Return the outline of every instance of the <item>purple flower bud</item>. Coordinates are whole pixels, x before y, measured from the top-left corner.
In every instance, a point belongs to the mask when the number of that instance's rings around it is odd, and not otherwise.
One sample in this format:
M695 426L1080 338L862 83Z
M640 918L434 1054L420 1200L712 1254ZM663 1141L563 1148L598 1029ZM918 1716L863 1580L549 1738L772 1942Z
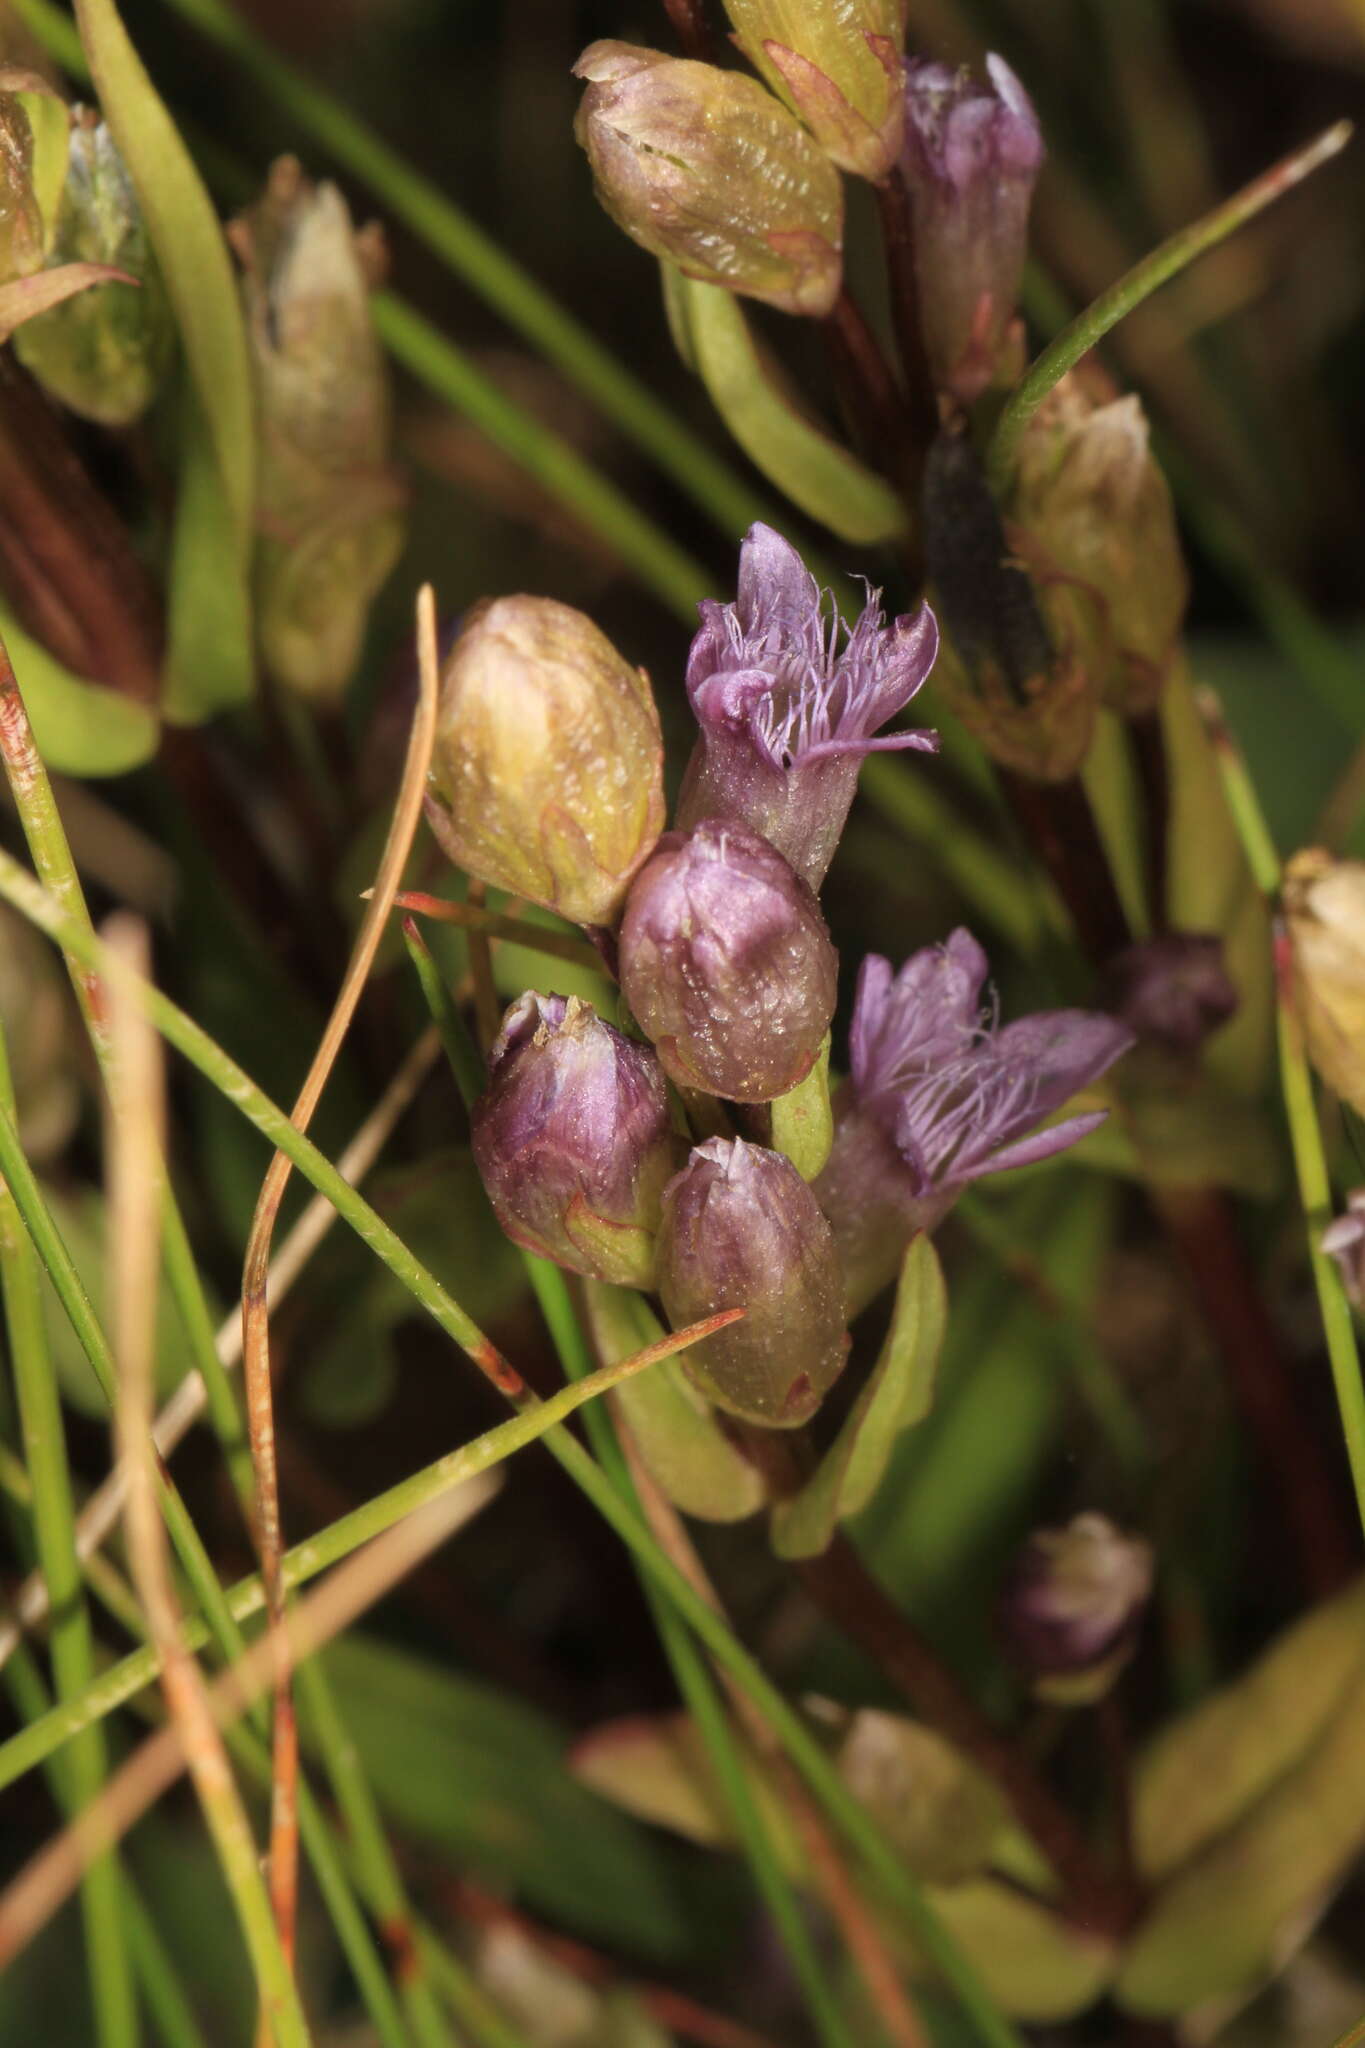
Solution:
M513 1241L574 1271L617 1285L650 1288L663 1189L677 1167L684 1146L672 1128L665 1078L654 1052L610 1027L581 999L527 993L509 1008L491 1052L489 1087L473 1109L473 1154L497 1218Z
M1332 1222L1324 1232L1320 1241L1321 1250L1336 1260L1346 1294L1357 1309L1365 1309L1365 1188L1359 1188L1348 1194L1346 1211Z
M1001 57L987 57L988 86L974 81L966 70L919 59L906 63L906 123L902 165L913 203L916 263L925 342L937 386L967 405L975 401L993 382L1008 340L1025 256L1027 224L1034 183L1045 153L1038 122L1023 86Z
M810 1071L834 1012L838 960L813 894L767 840L745 827L706 819L691 834L667 833L632 885L620 934L621 983L630 1011L653 1042L667 1072L680 1085L738 1101L765 1102L785 1093Z
M574 66L576 76L588 80L574 130L591 163L598 199L617 224L644 248L693 277L764 301L790 313L820 318L830 312L841 290L843 203L839 174L795 116L757 81L742 74L614 41L592 43Z
M1061 1703L1086 1704L1103 1696L1134 1647L1138 1626L1151 1592L1154 1564L1150 1546L1141 1539L1123 1536L1103 1514L1087 1513L1076 1516L1066 1528L1040 1531L1028 1540L1017 1557L998 1611L1001 1629L1014 1661L1033 1678L1037 1694Z
M1192 1053L1235 1013L1240 998L1224 965L1221 939L1211 934L1170 933L1128 947L1108 964L1105 976L1111 1007L1140 1040L1151 1041L1177 1053Z
M847 630L790 543L764 524L754 524L741 547L737 599L729 606L706 600L699 607L702 623L690 650L686 680L689 699L702 731L679 797L678 823L685 829L711 817L741 821L765 835L813 890L823 882L853 800L861 760L870 751L910 748L935 751L938 735L922 730L876 736L913 698L933 666L939 635L927 605L886 625L874 592L852 631Z
M917 951L895 975L885 958L868 956L860 973L850 1037L851 1077L835 1107L838 1119L830 1160L814 1186L844 1255L850 1305L861 1306L891 1275L914 1230L935 1228L966 1186L979 1177L1042 1160L1070 1146L1104 1120L1105 1111L1077 1115L1040 1129L1042 1121L1102 1074L1133 1042L1129 1028L1112 1017L1075 1010L1044 1012L1000 1028L992 1005L982 1006L988 961L974 937L959 927L943 946Z
M784 1156L749 1143L714 1138L693 1149L688 1164L666 1187L658 1253L658 1287L674 1329L729 1308L743 1307L744 1318L692 1348L681 1360L684 1370L716 1405L739 1417L770 1427L794 1427L809 1419L842 1369L849 1346L842 1313L842 1283L832 1234L808 1186Z

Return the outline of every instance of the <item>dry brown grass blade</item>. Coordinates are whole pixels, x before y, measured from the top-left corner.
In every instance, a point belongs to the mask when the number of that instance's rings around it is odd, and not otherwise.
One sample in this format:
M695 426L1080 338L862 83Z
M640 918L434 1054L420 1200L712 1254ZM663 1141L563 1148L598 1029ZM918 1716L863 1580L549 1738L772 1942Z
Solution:
M440 1054L440 1040L433 1026L426 1029L336 1162L339 1173L353 1186L361 1185ZM314 1195L270 1264L267 1282L269 1301L276 1306L289 1291L336 1220L336 1212L326 1197ZM120 1462L89 1496L76 1521L77 1552L82 1563L89 1563L117 1525L126 1496L126 1473ZM204 1410L207 1390L197 1367L186 1374L155 1420L152 1437L161 1456L168 1459ZM0 1669L25 1635L48 1616L50 1602L44 1576L34 1571L22 1584L9 1611L0 1623ZM228 1371L240 1364L242 1340L241 1312L234 1308L216 1333L215 1348L220 1362Z
M400 885L422 809L436 720L437 674L435 599L429 585L418 596L419 698L401 784L380 867L338 998L290 1119L300 1131L308 1127L357 1006ZM279 1637L284 1612L283 1551L269 1347L268 1273L274 1225L292 1166L278 1151L268 1168L257 1203L244 1262L242 1289L242 1351L249 1439L255 1478L257 1539L267 1596L270 1637ZM276 1921L286 1955L292 1958L296 1915L298 1854L297 1811L298 1740L286 1657L280 1643L273 1720L273 1773L269 1871Z
M151 1439L158 1288L165 1087L161 1042L119 974L105 986L109 1097L107 1140L109 1297L112 1309L112 1343L118 1374L115 1426L119 1457L127 1475L126 1529L129 1567L153 1645L160 1659L163 1691L178 1745L187 1762L256 1966L263 2006L284 2040L306 2040L306 2028L278 1956L270 1953L272 1931L256 1864L252 1833L197 1663L184 1646L158 1494L156 1455ZM106 926L107 944L133 977L149 978L150 946L145 924L123 912ZM83 1867L68 1830L49 1853Z

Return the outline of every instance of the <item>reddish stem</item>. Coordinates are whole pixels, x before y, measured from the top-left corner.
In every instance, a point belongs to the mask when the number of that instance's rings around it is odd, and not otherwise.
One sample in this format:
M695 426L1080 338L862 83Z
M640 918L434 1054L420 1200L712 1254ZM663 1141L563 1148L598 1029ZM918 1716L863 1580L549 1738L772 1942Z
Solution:
M909 192L898 168L876 189L887 264L891 307L903 372L916 461L913 479L916 497L923 456L938 429L938 413L932 375L924 343L914 249L914 228Z
M1062 782L1040 783L1003 768L998 771L1004 789L1019 822L1067 907L1083 950L1097 969L1132 942L1132 935L1085 789L1077 776Z

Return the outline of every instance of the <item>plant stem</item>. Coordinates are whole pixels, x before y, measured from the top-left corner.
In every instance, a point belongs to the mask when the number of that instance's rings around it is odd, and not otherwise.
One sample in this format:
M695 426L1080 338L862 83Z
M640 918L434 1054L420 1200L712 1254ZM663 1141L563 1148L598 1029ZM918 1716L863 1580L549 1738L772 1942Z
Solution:
M1168 928L1169 837L1171 820L1171 787L1164 732L1158 713L1154 710L1139 714L1128 721L1135 767L1143 801L1148 910L1153 934L1159 934Z
M1130 944L1132 935L1104 850L1087 794L1078 776L1059 783L1041 783L1001 768L999 777L1021 826L1070 913L1081 947L1098 967Z
M1345 147L1353 131L1350 122L1340 121L1266 171L1206 215L1167 239L1130 269L1069 324L1035 360L1006 403L995 430L988 463L994 489L1003 497L1011 480L1020 440L1034 414L1058 381L1126 315L1198 257L1227 238Z
M939 426L932 376L923 339L917 271L915 266L913 217L909 192L898 166L876 189L887 266L891 308L901 360L915 461L908 481L913 503L918 494L918 477L925 453Z

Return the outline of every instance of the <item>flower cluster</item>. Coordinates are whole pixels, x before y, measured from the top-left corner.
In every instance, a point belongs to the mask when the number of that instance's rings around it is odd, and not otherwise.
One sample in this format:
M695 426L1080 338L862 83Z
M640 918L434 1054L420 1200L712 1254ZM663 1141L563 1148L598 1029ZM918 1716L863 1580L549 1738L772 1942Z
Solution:
M1110 1017L1062 1010L999 1027L986 997L987 959L965 930L913 956L897 974L877 956L863 963L828 1163L800 1154L810 1182L776 1145L785 1126L770 1106L801 1085L823 1087L821 1057L836 1007L838 959L816 897L849 816L861 757L878 746L932 750L934 734L882 729L908 705L932 666L938 633L929 608L887 622L875 592L847 630L788 541L760 525L743 542L735 603L704 603L686 672L699 733L672 830L663 831L658 720L647 683L585 617L544 600L512 597L474 611L447 659L430 816L444 847L474 876L528 896L590 929L619 974L622 1029L581 1000L525 994L512 1006L490 1055L488 1089L474 1112L474 1154L495 1211L515 1241L593 1279L656 1291L675 1327L737 1305L745 1317L686 1354L683 1368L710 1402L751 1424L792 1427L811 1415L843 1367L847 1318L891 1275L914 1232L932 1228L971 1179L1048 1157L1095 1127L1100 1109L1045 1123L1131 1043L1128 1027Z

